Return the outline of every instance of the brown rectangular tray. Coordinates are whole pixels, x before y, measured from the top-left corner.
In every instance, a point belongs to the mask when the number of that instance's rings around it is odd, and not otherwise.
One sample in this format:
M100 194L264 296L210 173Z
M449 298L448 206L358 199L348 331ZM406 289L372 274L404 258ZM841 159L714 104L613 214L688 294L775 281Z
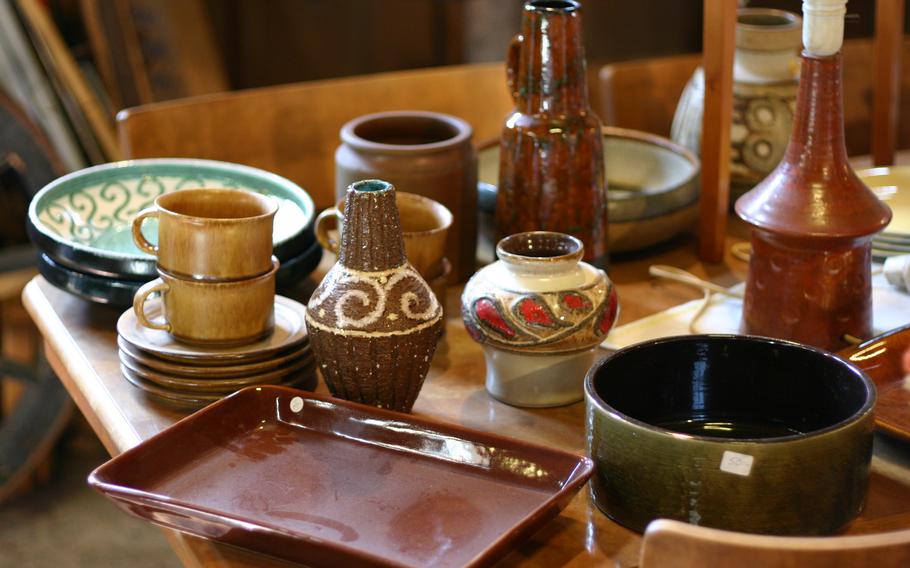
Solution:
M186 418L94 470L88 482L131 514L164 526L312 566L489 566L562 510L593 473L590 459L494 435L282 387L249 387Z

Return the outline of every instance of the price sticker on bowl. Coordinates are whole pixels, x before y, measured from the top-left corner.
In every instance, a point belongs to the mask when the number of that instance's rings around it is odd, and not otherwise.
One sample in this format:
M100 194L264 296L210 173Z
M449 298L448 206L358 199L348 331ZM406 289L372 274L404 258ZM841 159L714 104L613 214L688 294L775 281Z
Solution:
M751 469L754 461L754 457L750 455L726 450L723 454L720 466L720 469L725 472L746 477L750 475Z

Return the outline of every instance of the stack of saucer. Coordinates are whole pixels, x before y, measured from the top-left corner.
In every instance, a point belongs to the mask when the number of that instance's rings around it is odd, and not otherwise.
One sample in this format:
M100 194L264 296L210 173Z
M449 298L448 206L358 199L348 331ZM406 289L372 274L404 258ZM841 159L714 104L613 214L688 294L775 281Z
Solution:
M199 346L179 342L166 332L142 326L132 309L123 313L117 322L119 354L123 376L152 399L185 409L197 409L249 385L278 384L311 390L316 386L315 364L305 326L305 306L282 296L275 296L274 331L264 339L251 343L229 347ZM153 300L146 304L147 315L153 320L160 318L163 308L161 302Z

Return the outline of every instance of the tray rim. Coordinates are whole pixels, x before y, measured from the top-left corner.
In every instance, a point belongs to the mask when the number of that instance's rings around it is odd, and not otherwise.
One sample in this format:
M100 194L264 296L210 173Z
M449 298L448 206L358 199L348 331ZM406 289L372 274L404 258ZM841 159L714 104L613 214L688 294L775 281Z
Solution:
M140 451L144 446L156 444L186 428L198 414L216 412L223 406L238 404L245 398L251 396L263 396L258 393L299 397L331 404L378 418L409 422L437 432L455 434L465 439L523 447L563 458L575 465L561 481L559 486L506 532L486 543L483 549L465 565L474 566L499 558L509 550L504 549L510 541L519 542L540 528L544 522L558 515L594 473L594 463L589 457L539 444L413 414L405 414L283 386L262 385L244 388L187 416L94 469L87 478L89 485L113 500L147 506L152 505L170 512L200 512L225 524L248 531L253 526L256 533L271 537L287 538L372 563L378 566L408 566L344 543L328 542L266 522L254 522L207 507L202 507L163 495L124 486L103 479L105 472ZM131 507L130 513L150 522L186 533L231 545L236 544L142 515L138 515ZM256 549L250 549L262 554L299 561L297 557Z

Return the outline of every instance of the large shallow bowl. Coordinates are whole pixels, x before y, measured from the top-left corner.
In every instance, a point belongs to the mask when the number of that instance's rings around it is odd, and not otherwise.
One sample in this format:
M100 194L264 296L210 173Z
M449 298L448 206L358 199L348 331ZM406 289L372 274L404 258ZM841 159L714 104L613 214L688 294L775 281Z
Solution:
M671 238L692 225L697 216L699 160L693 153L665 138L649 133L628 129L604 127L604 151L608 192L609 249L614 253L644 248ZM499 160L499 148L497 140L480 147L478 158L481 212L485 213L484 221L489 225L495 212L495 189L498 182Z
M655 518L669 518L711 527L747 532L796 535L828 534L840 530L861 511L867 490L872 443L875 388L863 372L833 354L794 343L765 338L741 336L684 336L644 342L617 352L589 370L585 385L589 449L596 470L590 486L595 503L615 521L641 532Z
M38 246L57 263L80 272L125 280L151 279L155 277L155 258L139 250L133 243L130 230L132 218L142 209L151 205L158 195L187 188L210 187L246 189L277 198L280 204L274 223L274 254L283 261L299 256L313 240L312 226L315 209L312 199L304 190L289 180L259 169L232 163L193 159L162 158L125 161L100 165L77 171L57 179L36 194L29 207L29 233ZM156 225L153 219L148 224L147 234L154 235Z

